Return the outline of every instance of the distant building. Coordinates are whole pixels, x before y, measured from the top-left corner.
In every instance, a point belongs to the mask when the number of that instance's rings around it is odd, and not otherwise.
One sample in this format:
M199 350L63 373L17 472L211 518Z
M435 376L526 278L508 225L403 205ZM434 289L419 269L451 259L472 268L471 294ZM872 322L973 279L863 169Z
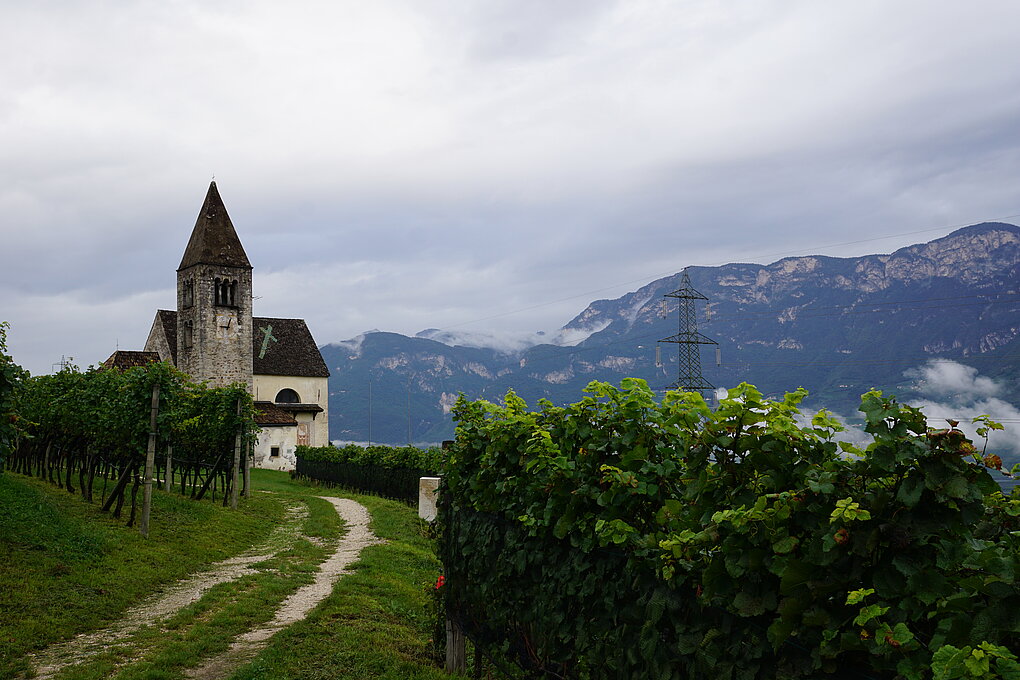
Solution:
M328 444L328 369L303 319L255 318L252 314L252 268L213 181L210 186L177 272L177 310L158 310L143 352L117 352L106 362L112 365L136 365L156 357L173 365L197 381L220 387L239 382L248 386L259 413L257 421L262 430L254 450L255 466L290 471L296 464L295 447L302 444L316 446Z
M116 350L102 365L102 369L109 369L126 370L136 367L144 366L150 363L159 362L161 359L158 353L145 351Z

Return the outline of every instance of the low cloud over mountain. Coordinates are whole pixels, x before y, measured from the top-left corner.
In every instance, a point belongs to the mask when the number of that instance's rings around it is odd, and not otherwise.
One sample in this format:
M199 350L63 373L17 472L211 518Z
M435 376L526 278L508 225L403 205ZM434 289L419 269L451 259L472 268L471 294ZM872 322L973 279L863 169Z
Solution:
M932 359L922 366L906 371L904 375L917 381L914 387L921 398L910 401L912 405L922 408L932 427L946 427L946 420L951 419L959 422L959 427L981 447L982 443L976 436L976 427L971 421L978 416L985 415L1004 425L1005 431L992 431L989 436L988 453L995 453L1013 462L1020 462L1020 438L1017 434L1020 423L1020 408L1002 397L1007 393L1006 386L1001 382L980 374L976 368L952 361Z

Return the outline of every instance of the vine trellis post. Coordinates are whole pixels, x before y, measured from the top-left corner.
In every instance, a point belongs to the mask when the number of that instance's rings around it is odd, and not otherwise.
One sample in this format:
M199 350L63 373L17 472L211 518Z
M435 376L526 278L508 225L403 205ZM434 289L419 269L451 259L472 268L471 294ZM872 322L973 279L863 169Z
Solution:
M245 444L244 465L243 471L244 473L244 490L243 494L245 498L250 498L251 494L250 488L251 482L250 475L252 454L253 455L251 442L250 441Z
M239 477L241 462L241 426L239 422L235 435L231 487L231 508L235 510L238 508L239 496ZM242 400L239 398L237 402L236 412L239 417L242 412Z
M152 389L149 436L145 463L144 476L143 504L140 522L140 532L143 537L147 538L149 534L149 524L151 508L153 480L157 434L156 430L159 405L160 384L155 382Z
M171 485L172 469L173 447L170 443L166 448L165 470L163 490L169 492Z

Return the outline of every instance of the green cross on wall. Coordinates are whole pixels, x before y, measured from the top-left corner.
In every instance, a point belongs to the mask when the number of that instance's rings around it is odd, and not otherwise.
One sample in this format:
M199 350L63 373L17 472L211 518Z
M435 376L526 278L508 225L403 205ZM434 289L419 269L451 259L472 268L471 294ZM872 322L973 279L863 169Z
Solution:
M272 335L272 325L260 328L264 335L259 355L259 359L263 359L269 347L269 342L278 342L278 339Z

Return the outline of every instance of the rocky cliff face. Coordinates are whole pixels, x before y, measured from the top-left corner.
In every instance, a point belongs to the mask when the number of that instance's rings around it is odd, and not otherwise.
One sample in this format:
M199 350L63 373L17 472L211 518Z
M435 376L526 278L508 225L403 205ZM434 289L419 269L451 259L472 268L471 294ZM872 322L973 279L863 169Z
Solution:
M970 361L988 375L1016 373L1015 351L1020 342L1020 227L989 222L959 230L949 236L882 255L846 259L817 256L786 258L768 265L736 264L688 270L692 284L710 300L697 308L702 332L720 343L722 367L707 350L703 355L704 376L716 386L731 386L746 379L768 393L779 393L803 385L813 392L812 404L852 412L861 393L871 388L905 389L903 371L935 356ZM447 414L454 394L497 399L510 387L533 403L539 397L562 403L580 398L583 387L592 379L616 381L627 376L642 377L661 389L676 380L676 345L661 345L663 366L655 366L656 341L677 332L677 300L662 297L679 286L680 274L658 280L617 299L594 301L555 335L562 342L584 338L574 346L538 345L513 353L446 345L432 340L382 333L323 348L331 373L331 423L334 438L367 440L367 383L373 381L372 431L375 439L406 442L409 414L412 440L439 440L453 433Z
M764 306L776 309L777 315L796 315L799 308L806 308L809 302L843 292L849 293L851 299L864 303L873 295L896 287L909 287L921 291L945 284L977 289L997 289L1005 278L1015 277L1020 258L1020 228L1000 223L987 223L966 228L932 242L906 247L888 255L874 255L855 258L807 257L785 258L769 265L732 264L711 268L690 268L691 282L710 298L709 307L717 309L724 301L743 306ZM602 300L593 303L564 328L589 327L625 320L628 326L657 312L662 295L679 285L678 274L655 282L616 300Z

